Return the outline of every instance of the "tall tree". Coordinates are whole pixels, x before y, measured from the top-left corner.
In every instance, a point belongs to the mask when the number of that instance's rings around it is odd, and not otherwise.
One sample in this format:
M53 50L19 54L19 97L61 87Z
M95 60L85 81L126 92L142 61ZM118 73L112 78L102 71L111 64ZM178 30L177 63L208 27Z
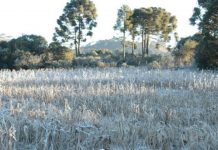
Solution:
M128 30L130 33L132 41L131 43L132 47L131 45L132 49L132 55L134 55L134 51L137 47L135 43L135 39L137 35L138 37L139 33L137 29L137 25L134 21L132 15L131 17L131 22L128 26Z
M63 14L61 15L57 21L58 26L55 30L54 37L53 36L54 41L58 41L62 43L67 43L71 45L69 46L75 46L75 48L76 56L80 55L80 48L81 42L85 42L87 37L88 36L92 36L93 34L92 29L97 26L96 17L97 17L95 4L92 1L88 0L72 0L66 4Z
M202 33L207 36L211 36L215 38L218 38L218 0L198 0L198 3L199 7L196 7L194 8L192 17L190 19L191 24L194 25L198 25L199 28Z
M142 39L142 57L144 57L146 52L147 56L149 53L149 47L148 49L150 37L152 35L158 36L164 40L164 41L168 41L169 39L169 34L175 29L177 24L177 20L175 16L171 16L171 14L164 9L155 7L151 7L149 8L145 8L135 9L133 13L133 17L134 21L140 28Z
M198 0L198 7L195 7L194 10L192 17L190 19L191 24L194 25L198 25L199 29L201 33L201 38L199 44L196 49L195 54L195 61L198 67L202 69L208 69L218 68L218 0Z
M126 41L126 34L130 25L131 25L131 21L132 11L128 5L123 5L119 10L118 8L117 19L115 26L114 24L114 29L117 30L118 30L123 33L122 47L123 49L123 58L125 62L126 56L126 49L125 51L126 43L125 45Z

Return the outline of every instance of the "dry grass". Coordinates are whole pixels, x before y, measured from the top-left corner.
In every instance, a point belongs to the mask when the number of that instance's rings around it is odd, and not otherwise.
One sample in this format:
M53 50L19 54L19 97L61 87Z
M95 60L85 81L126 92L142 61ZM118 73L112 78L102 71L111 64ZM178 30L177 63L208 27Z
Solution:
M193 150L200 149L218 150L218 72L205 72L186 70L148 70L144 68L108 68L106 69L46 70L40 70L0 71L0 149L3 150L72 150L87 150L112 149L119 150L126 149L137 150L160 149L170 150L181 149L185 150L189 149Z

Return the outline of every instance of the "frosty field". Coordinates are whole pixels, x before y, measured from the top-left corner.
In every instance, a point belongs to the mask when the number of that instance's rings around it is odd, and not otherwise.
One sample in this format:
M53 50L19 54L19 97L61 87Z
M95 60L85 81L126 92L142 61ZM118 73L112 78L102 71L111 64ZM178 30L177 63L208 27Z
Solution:
M142 150L157 149L174 150L178 149L187 150L218 150L218 72L182 70L148 70L145 68L107 68L105 69L78 69L66 70L62 69L54 70L26 70L14 71L4 70L0 71L0 150L90 150L98 150L102 149L121 150Z

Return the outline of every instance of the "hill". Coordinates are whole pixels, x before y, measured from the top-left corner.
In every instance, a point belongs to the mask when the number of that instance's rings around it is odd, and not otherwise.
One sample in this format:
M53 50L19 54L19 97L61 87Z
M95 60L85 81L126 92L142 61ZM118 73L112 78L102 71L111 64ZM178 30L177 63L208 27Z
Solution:
M93 50L108 49L114 51L122 51L122 48L121 41L115 38L110 39L100 40L98 41L89 43L83 47L82 48L82 52L85 53L89 52ZM149 45L149 50L150 54L163 54L168 52L166 48L164 46L160 46L160 47L158 50L156 47L156 42L152 41ZM137 49L135 49L135 53L141 54L141 43L136 41ZM132 52L131 45L128 45L126 49L127 53L131 53ZM160 44L163 45L165 44Z

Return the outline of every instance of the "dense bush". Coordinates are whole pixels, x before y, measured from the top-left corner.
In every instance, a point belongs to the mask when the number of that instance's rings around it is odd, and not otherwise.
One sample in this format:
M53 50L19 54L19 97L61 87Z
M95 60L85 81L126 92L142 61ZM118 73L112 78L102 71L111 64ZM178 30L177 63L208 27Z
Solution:
M7 50L2 50L1 48L0 53L0 69L3 68L8 68L8 61Z
M23 68L26 69L32 69L39 68L42 62L42 57L38 55L33 55L32 53L24 51L16 51L15 54L17 56L14 62L14 67L17 69Z
M158 63L160 62L154 61L148 64L148 66L149 69L161 69L161 65Z
M119 61L117 61L110 55L99 55L97 56L87 55L84 57L78 57L73 60L73 66L76 67L98 67L102 68L107 67L116 67L118 62Z
M148 68L153 68L157 69L164 68L170 68L191 65L195 57L197 66L202 69L207 68L217 68L218 60L217 62L218 54L218 49L217 51L218 44L217 39L211 38L201 38L204 36L201 34L196 34L190 37L184 38L178 42L176 49L172 53L175 58L170 55L151 55L143 58L139 55L134 55L126 53L126 60L124 61L122 57L122 53L118 51L113 51L106 49L93 50L89 53L84 54L79 57L75 58L73 51L57 42L52 42L48 47L46 42L43 37L32 35L25 35L18 38L8 41L4 41L0 42L0 69L4 68L15 69L23 68L27 69L42 68L56 68L61 67L65 68L74 67L113 67L136 66L148 66ZM196 45L200 42L199 46Z
M98 56L98 52L97 54L96 50L92 50L90 54L90 55L94 57Z
M168 55L155 55L152 57L151 55L149 58L150 60L148 64L148 68L153 69L161 69L172 68L177 67L175 63L175 58L170 54Z
M0 44L0 68L7 68L12 69L27 68L25 69L37 68L41 66L43 62L45 62L47 58L45 52L48 46L47 47L47 42L44 37L36 35L23 35L15 39L11 39L10 41L1 41Z
M112 55L112 51L107 49L101 49L99 50L95 50L97 54L103 54L108 55Z
M136 57L138 56L134 55L127 54L126 57L126 63L131 66L139 66L141 61L141 57ZM121 58L120 57L120 59L121 59Z
M72 50L64 46L61 46L60 43L54 42L52 42L49 46L49 48L48 46L50 52L53 53L54 59L54 60L58 61L59 60L68 61L72 61L75 57L75 56Z
M8 47L8 42L6 41L0 41L0 50L4 49Z
M74 55L72 50L65 47L61 47L57 53L55 53L55 57L57 60L72 61L74 59Z
M196 50L195 57L196 64L198 68L203 69L213 69L218 68L218 39L212 38L204 38L199 44L199 45Z
M175 62L177 66L188 66L193 65L195 52L196 48L201 40L203 36L201 33L197 33L192 36L189 36L185 38L183 38L179 41L178 42L176 46L173 50L172 53L175 57Z
M174 52L175 57L176 61L177 64L182 65L188 65L192 64L194 56L196 46L198 45L198 42L194 40L190 39L192 38L187 38L183 41L182 41L183 43L178 46L177 45L177 50L175 51Z
M54 61L56 60L52 61L48 61L43 64L43 68L72 68L73 66L72 65L72 61L60 60Z
M34 54L42 54L43 52L47 47L47 42L44 37L36 35L25 35L21 36L16 39L12 39L12 40L8 42L8 47L11 51L20 50L26 51L30 52Z
M78 67L96 67L97 66L97 62L100 61L101 58L99 57L88 56L86 57L79 57L73 60L73 66Z

